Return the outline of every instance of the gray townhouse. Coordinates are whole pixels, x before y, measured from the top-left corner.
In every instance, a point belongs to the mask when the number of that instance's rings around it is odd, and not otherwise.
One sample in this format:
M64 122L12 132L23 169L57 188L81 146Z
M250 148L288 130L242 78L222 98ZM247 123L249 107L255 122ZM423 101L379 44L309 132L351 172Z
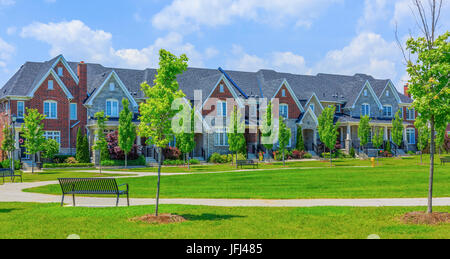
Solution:
M301 75L265 70L250 72L197 68L190 67L177 79L188 103L195 104L195 90L201 91L201 110L197 115L203 119L202 126L204 131L195 134L196 147L192 155L197 158L206 159L215 152L223 154L229 153L225 126L219 120L228 118L234 106L227 101L232 100L245 112L246 136L249 158L256 158L258 151L264 151L261 141L261 133L258 129L258 122L261 118L260 112L262 99L272 100L277 99L279 103L279 114L284 117L292 132L290 147L295 148L297 130L301 127L306 149L316 155L323 149L317 129L318 125L318 118L325 107L336 106L335 122L340 122L338 143L345 152L349 152L350 148L360 149L357 131L361 116L368 115L372 118L370 126L383 128L386 143L391 139L391 122L397 111L401 111L404 127L404 141L398 148L399 152L415 151L417 134L413 124L417 113L410 108L412 101L405 86L405 94L399 93L390 79L376 79L369 75L357 74L352 76L327 74ZM139 123L139 105L146 99L139 86L144 82L153 83L158 70L154 69L138 70L106 67L100 64L68 61L61 55L49 61L41 62L26 62L0 91L0 124L11 123L13 115L19 115L19 119L15 125L17 132L16 136L18 143L23 142L20 136L20 129L25 107L36 108L42 113L48 115L45 123L46 137L57 139L61 144L63 153L71 154L75 152L74 140L77 128L81 127L88 134L91 144L95 139L95 113L103 110L110 118L107 124L108 131L115 131L118 127L118 119L122 106L121 100L127 97L135 114L134 118L135 124ZM155 150L146 144L146 139L138 137L137 145L142 146L142 153L151 161L155 156ZM19 144L17 156L26 159L23 148Z

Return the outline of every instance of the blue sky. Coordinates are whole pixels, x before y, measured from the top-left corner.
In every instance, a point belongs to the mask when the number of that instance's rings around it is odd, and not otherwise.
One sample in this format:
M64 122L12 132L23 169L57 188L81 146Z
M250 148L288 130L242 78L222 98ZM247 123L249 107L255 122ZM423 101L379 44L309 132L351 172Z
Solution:
M156 68L158 60L157 52L161 48L165 48L177 54L186 53L190 59L190 66L213 68L221 67L234 70L255 71L264 68L300 74L316 74L321 72L352 75L356 73L367 73L379 78L391 78L400 90L407 77L400 51L395 42L395 24L398 24L400 38L405 41L408 34L417 35L418 31L409 7L411 0L280 0L276 1L264 0L129 0L125 1L81 0L73 1L51 0L0 0L0 88L25 61L45 61L61 53L70 61L96 62L108 66L142 69L148 67ZM450 23L450 5L444 0L440 31L448 30Z

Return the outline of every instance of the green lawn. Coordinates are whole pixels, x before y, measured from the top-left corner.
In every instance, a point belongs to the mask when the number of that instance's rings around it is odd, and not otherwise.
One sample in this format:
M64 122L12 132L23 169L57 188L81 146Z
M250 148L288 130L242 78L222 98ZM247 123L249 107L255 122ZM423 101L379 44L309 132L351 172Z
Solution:
M428 187L428 165L419 165L417 157L402 159L386 159L381 161L379 167L343 167L351 163L357 166L369 163L368 161L352 160L341 160L336 162L336 167L331 168L327 167L321 162L314 162L317 168L290 169L286 170L282 168L275 170L244 172L237 172L214 174L201 174L170 176L162 176L161 194L162 198L208 198L281 199L334 198L380 198L427 197ZM118 179L119 183L129 183L131 196L135 198L154 198L156 191L156 177L150 176L139 178ZM450 197L450 167L436 165L434 184L434 197ZM60 194L60 187L56 185L50 185L27 190L27 191L53 194ZM304 165L310 167L309 163ZM322 164L322 168L317 167Z
M102 177L123 176L119 172L116 174L100 174L94 171L92 173L88 172L79 172L76 170L69 170L54 169L50 170L46 170L43 172L33 174L29 173L23 173L23 182L30 182L51 181L56 180L59 178L83 178L98 177ZM10 177L5 178L5 182L11 182ZM20 178L16 177L15 182L20 182ZM0 186L3 182L2 178L0 180Z
M450 224L444 224L432 226L403 224L399 219L405 212L424 210L426 208L390 208L386 207L380 208L317 207L313 208L228 208L195 206L161 205L161 211L165 213L171 213L184 216L189 221L167 225L154 225L138 222L132 222L127 219L154 212L154 206L146 206L123 208L62 208L57 204L7 203L0 203L0 239L28 238L53 239L63 239L72 234L77 234L83 239L122 239L126 238L137 239L170 239L174 238L189 239L212 239L221 238L228 239L311 238L315 239L332 238L349 238L364 239L373 234L379 235L383 239L406 238L427 238L450 239ZM435 207L436 211L449 211L450 207Z

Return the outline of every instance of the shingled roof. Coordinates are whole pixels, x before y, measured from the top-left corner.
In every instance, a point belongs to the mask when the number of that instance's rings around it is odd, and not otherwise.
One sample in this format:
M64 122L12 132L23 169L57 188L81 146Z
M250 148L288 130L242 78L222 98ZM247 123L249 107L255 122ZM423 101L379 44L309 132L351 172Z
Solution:
M303 103L311 97L314 92L321 101L340 102L346 104L353 104L366 81L370 83L375 92L379 97L389 81L388 79L378 80L369 75L359 74L352 76L325 74L319 74L315 76L276 72L272 70L260 70L256 72L248 72L225 70L225 72L248 97L259 97L272 98L284 80L288 82L298 99ZM147 69L141 70L106 67L96 63L87 63L87 74L88 94L92 95L103 83L113 70L115 71L133 97L137 99L146 98L139 87L145 81L152 85L157 73L157 69ZM0 98L11 96L27 96L60 56L45 62L26 62L0 90ZM181 89L189 100L194 100L194 90L201 90L205 99L213 89L218 81L224 74L217 69L194 68L190 67L177 78ZM398 92L402 102L411 103L412 99ZM67 62L73 71L77 71L78 62Z

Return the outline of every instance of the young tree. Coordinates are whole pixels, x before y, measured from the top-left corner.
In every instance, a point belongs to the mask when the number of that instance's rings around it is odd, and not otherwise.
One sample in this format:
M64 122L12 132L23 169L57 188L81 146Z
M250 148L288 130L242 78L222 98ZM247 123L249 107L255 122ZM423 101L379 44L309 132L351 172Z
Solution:
M10 160L10 166L11 170L14 170L14 160L13 153L15 149L15 142L12 130L8 124L5 124L4 128L3 129L3 136L4 138L2 142L2 147L1 145L2 150L8 152L8 157Z
M363 147L369 142L371 127L370 129L370 124L369 124L371 120L369 116L366 115L366 116L361 117L358 129L358 137L360 141L360 146Z
M43 152L42 156L47 159L52 160L54 159L55 155L57 155L58 154L60 150L60 146L58 142L56 140L52 139L47 139L43 144Z
M77 160L81 163L90 163L91 159L90 158L90 152L88 138L86 134L83 134L83 137L81 151L81 156L80 160Z
M305 151L304 141L303 138L303 133L302 128L300 125L297 129L297 136L296 149L299 151Z
M154 83L154 87L145 82L141 86L142 90L147 98L145 102L141 104L141 112L139 128L139 135L148 138L150 143L154 144L158 149L158 177L156 203L156 216L158 216L160 185L160 178L162 162L162 149L165 148L173 137L173 133L171 125L171 121L178 111L172 109L172 105L175 100L184 96L176 80L178 75L184 72L187 68L187 64L188 58L183 54L179 58L162 48L159 53L160 57L159 62L159 68Z
M45 141L43 126L42 120L44 120L45 116L41 114L35 109L30 109L26 108L26 114L24 118L24 122L22 125L21 129L23 137L26 139L24 145L26 149L26 153L33 156L32 168L32 172L34 175L34 165L36 161L36 153L42 151L43 145Z
M105 133L106 125L107 120L108 122L108 118L109 117L105 116L104 111L100 111L95 114L94 117L97 121L97 128L96 132L97 138L93 146L93 150L99 151L100 156L99 157L99 167L100 175L102 172L102 159L106 159L109 155Z
M125 168L127 168L127 157L131 150L134 144L136 137L136 127L133 122L133 112L130 111L129 107L129 103L128 99L124 98L122 99L123 110L120 113L119 119L118 140L118 144L120 148L125 154Z
M383 145L384 139L384 132L382 128L378 127L379 128L375 128L374 133L374 135L372 139L373 146L377 149L377 161L378 159L378 153L379 155L378 149Z
M430 125L430 170L428 200L428 213L432 213L432 202L434 170L435 142L435 130L445 126L450 120L450 89L448 85L450 66L450 43L448 39L450 35L448 31L437 37L437 33L443 0L432 0L428 1L428 10L423 4L421 0L414 0L414 4L416 13L413 13L420 30L424 35L421 37L408 39L406 44L407 48L405 52L397 36L397 40L407 63L407 71L410 77L410 85L408 91L413 97L413 106L416 110ZM414 56L414 60L410 59Z
M338 135L338 131L339 123L334 124L335 106L331 106L333 107L328 107L324 109L322 113L318 119L318 130L321 141L329 148L330 152L330 167L332 167L332 152L336 145Z
M392 137L392 141L399 147L400 147L403 140L403 135L404 129L402 120L400 117L400 111L398 111L395 116L395 117L392 122L392 132L391 130Z
M184 116L180 120L180 124L182 131L181 133L177 134L177 144L180 150L180 151L184 153L188 164L188 168L190 171L190 160L189 155L194 149L196 144L195 141L195 109L191 109L189 105L185 105L182 112ZM190 118L186 124L183 118Z
M243 150L246 146L246 142L244 134L245 130L245 124L242 120L242 116L240 111L235 105L231 116L227 133L228 139L229 149L230 151L235 153L236 157L236 170L238 167L237 161L238 159L238 152Z
M442 153L442 149L445 141L445 137L446 129L447 124L441 124L440 127L436 127L436 147L438 148L439 154L440 156Z
M273 103L269 102L266 110L264 116L263 114L262 130L261 128L262 134L263 144L266 150L266 156L269 156L269 152L273 149L274 143L273 145L274 141L273 134L274 134L273 129L274 128L272 124L272 104Z
M75 157L78 162L83 163L82 160L83 157L82 156L84 147L83 136L82 130L81 127L80 127L77 132L76 145L76 155Z
M421 116L417 117L415 122L415 126L418 131L418 136L417 147L420 152L421 156L421 162L419 163L423 164L423 151L428 145L430 141L430 133L429 129L428 124Z
M281 116L280 115L279 122L279 131L278 135L279 141L279 150L281 150L283 155L282 154L283 160L283 166L285 166L285 152L291 138L291 129L287 127L285 123L284 122L284 118Z

